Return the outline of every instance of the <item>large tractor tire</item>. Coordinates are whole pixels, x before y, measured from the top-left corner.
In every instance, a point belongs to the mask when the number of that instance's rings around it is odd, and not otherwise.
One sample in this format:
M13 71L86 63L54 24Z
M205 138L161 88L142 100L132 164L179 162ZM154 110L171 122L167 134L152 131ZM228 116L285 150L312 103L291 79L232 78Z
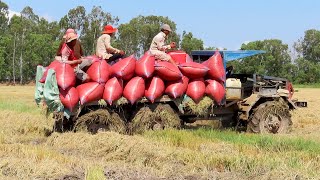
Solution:
M145 131L153 129L153 127L156 123L157 124L155 117L155 115L149 107L140 107L142 108L138 108L133 115L131 122L129 126L129 134L140 134L144 132Z
M130 129L130 134L140 134L148 130L161 130L169 128L180 128L181 126L181 121L178 114L172 109L170 105L166 104L161 104L161 103L156 105L156 106L153 112L150 108L151 107L142 107L136 110L131 121L129 129Z
M156 123L157 121L159 125L158 125L160 129L164 129L173 128L180 129L181 127L181 120L179 116L175 110L171 108L172 107L168 104L160 104L162 103L158 104L154 111L156 118Z
M55 119L53 127L53 132L57 132L61 133L65 132L70 131L73 129L74 123L72 120L72 118L68 119L65 117L64 116L63 112L55 112L54 111L53 116L54 121Z
M250 115L249 120L247 127L247 132L256 133L269 133L278 134L287 133L290 131L292 123L288 105L286 101L281 98L279 100L269 101L266 102L259 105L258 107L254 109L252 114Z
M112 131L120 133L126 133L126 126L124 122L117 113L113 112L111 113L106 109L97 109L99 110L92 111L85 114L78 118L75 124L74 128L74 132L82 131L87 132L91 132L89 133L95 134L99 131Z

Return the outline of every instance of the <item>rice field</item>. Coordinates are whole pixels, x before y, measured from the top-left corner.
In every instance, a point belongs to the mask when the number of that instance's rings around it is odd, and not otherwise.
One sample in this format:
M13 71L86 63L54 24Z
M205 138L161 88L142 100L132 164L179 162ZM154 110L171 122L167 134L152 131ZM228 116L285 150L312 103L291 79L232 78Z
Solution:
M292 179L320 179L320 116L319 111L320 95L320 89L312 88L299 88L293 97L308 101L308 108L298 109L292 113L294 126L291 133L283 135L260 135L234 132L229 130L220 130L216 128L204 127L195 127L191 129L156 131L151 131L138 135L131 136L110 132L102 132L95 135L84 133L51 133L53 122L53 118L45 116L44 108L36 106L33 100L34 86L0 86L0 179L147 179Z

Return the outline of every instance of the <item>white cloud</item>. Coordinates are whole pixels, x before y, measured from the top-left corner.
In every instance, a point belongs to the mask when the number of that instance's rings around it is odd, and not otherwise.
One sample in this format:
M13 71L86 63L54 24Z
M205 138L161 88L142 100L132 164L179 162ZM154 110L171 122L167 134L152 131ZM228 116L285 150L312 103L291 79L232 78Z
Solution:
M9 9L8 11L8 13L9 11L8 16L10 20L14 15L16 15L20 16L20 13L15 11L13 11Z
M8 13L9 11L8 16L10 20L14 15L20 16L22 14L19 12L17 12L9 9L8 11ZM54 18L53 17L48 15L49 14L44 14L46 15L42 15L38 17L43 18L50 22L54 21Z

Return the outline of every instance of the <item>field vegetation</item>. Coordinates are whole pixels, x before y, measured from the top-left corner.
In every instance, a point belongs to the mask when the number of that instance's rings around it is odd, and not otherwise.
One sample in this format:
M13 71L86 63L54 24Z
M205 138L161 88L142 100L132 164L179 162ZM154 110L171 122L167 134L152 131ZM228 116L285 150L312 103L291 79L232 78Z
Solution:
M201 123L189 126L181 130L149 131L139 135L128 136L112 132L102 132L95 135L84 133L51 133L53 122L52 117L46 117L44 109L36 106L33 100L34 86L0 86L0 179L162 179L295 179L320 179L320 117L319 113L320 89L312 88L298 88L294 97L308 101L308 108L302 108L292 112L294 126L291 133L283 135L260 135L235 132L231 130L222 130L216 127L217 123L211 122L205 124Z

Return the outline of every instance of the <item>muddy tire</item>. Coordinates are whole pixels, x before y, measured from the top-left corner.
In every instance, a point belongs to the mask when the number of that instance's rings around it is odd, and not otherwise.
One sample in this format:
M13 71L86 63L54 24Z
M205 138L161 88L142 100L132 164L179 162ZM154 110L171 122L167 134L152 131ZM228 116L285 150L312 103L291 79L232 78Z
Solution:
M279 100L269 101L261 104L256 108L254 109L252 114L250 115L249 120L247 127L247 132L254 133L269 133L278 134L287 133L290 131L292 123L288 105L281 97Z
M74 123L72 120L72 118L68 119L65 116L64 118L63 112L55 112L54 111L53 116L54 121L55 119L53 127L53 132L57 132L61 133L65 132L70 131L73 129Z
M74 132L84 131L85 132L89 132L93 134L95 134L100 131L112 131L120 133L125 133L126 131L126 127L124 122L120 117L119 115L114 112L110 114L108 110L106 109L97 109L99 110L92 111L79 117L76 122L74 128Z

